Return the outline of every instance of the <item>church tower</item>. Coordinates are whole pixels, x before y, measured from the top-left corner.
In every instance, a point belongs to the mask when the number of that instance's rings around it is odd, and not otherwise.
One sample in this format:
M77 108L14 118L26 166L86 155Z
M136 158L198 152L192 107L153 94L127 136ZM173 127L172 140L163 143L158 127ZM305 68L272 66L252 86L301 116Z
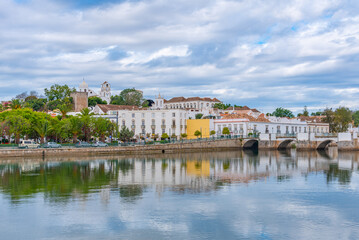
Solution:
M156 97L155 102L155 109L163 109L164 107L164 100L161 96L160 94Z
M109 103L110 105L111 97L111 86L106 80L101 86L100 97L101 99L106 101L108 105Z

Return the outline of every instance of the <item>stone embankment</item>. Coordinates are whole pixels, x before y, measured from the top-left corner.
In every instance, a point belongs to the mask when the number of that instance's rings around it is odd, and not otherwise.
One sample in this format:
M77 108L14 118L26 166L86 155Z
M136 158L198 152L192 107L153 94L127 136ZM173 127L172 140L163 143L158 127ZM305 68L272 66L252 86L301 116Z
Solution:
M65 156L76 155L88 156L95 155L119 155L142 154L169 153L199 151L217 151L236 150L240 149L241 143L239 139L227 139L223 140L203 141L185 143L174 143L166 144L146 145L126 146L86 148L71 148L49 149L0 149L0 157L32 157L55 156L61 155Z
M243 139L239 138L231 139L204 140L191 142L181 142L165 144L146 145L126 146L95 148L71 148L49 149L0 149L0 157L33 157L56 156L63 155L61 156L81 155L85 156L98 155L116 155L145 154L168 153L188 152L211 151L223 151L244 149L248 148L257 149L272 150L290 148L295 148L298 150L309 150L324 149L330 146L336 146L339 151L352 150L359 150L359 139L355 136L346 133L335 136L315 136L307 135L292 137L284 137L272 136L269 134L262 134L259 139L253 138L247 138Z

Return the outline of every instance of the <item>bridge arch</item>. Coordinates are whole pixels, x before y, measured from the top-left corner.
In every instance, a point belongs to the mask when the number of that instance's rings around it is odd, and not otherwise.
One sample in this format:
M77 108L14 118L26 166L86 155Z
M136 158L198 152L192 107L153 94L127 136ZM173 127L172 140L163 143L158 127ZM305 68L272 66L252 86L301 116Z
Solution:
M318 150L322 150L327 148L329 144L334 143L335 143L334 141L329 139L330 140L325 140L321 142L318 144L316 149Z
M254 139L249 139L251 140L247 140L243 145L243 149L258 149L258 140Z
M286 149L290 147L290 144L295 140L291 139L288 139L283 141L278 145L277 149Z

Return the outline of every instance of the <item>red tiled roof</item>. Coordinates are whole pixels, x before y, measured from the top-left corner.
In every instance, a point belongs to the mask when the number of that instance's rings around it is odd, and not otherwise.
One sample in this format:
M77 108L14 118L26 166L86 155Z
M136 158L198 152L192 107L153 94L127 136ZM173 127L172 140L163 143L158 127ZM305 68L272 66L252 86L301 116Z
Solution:
M230 114L224 115L222 119L247 119L252 122L270 122L265 116L263 113L256 118L247 114L241 113L239 114Z
M183 97L175 97L169 100L164 100L165 103L183 102L196 101L201 101L218 102L222 102L216 98L213 98L213 99L205 97L206 98L194 97L185 98Z
M323 122L323 118L326 116L301 116L297 117L299 120L308 122L319 123Z

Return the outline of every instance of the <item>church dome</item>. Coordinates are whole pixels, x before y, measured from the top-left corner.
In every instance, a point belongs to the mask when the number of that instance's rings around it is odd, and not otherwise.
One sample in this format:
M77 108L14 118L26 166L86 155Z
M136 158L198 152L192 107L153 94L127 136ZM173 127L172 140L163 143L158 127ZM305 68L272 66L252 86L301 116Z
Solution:
M88 89L88 85L83 79L83 81L79 86L80 89Z

